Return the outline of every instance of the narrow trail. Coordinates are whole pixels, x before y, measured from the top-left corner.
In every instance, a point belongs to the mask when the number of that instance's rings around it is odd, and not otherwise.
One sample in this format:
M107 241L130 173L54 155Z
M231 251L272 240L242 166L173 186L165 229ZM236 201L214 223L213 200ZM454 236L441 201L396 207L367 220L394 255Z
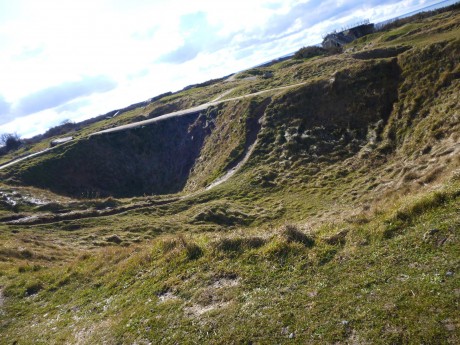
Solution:
M217 97L213 100L212 99L211 103L214 102L215 102L220 100L232 92L235 88L233 88L231 89L226 91Z
M203 104L199 106L173 112L150 119L142 121L120 126L100 131L90 134L90 136L99 135L107 133L117 132L140 127L171 118L181 116L192 114L208 109L209 107L218 105L224 103L244 99L253 97L267 93L275 91L280 91L304 85L308 82L299 83L265 90L260 91L246 95L216 101L212 101L208 103Z
M3 292L3 287L0 287L0 316L3 312L2 309L5 302L5 298Z
M54 148L48 148L46 149L32 154L16 159L15 159L5 164L0 166L0 170L11 166L16 164L20 162L31 158L42 154L47 152L53 149Z
M225 175L219 178L214 181L208 186L204 190L209 190L224 182L225 182L237 172L249 159L257 143L257 141L250 146L242 160L234 167L229 170Z
M304 85L307 83L305 82L295 84L259 91L251 94L240 96L222 100L225 96L229 94L233 89L226 91L214 100L210 102L194 107L183 110L173 112L159 116L155 118L129 124L115 127L100 131L95 132L89 135L89 137L103 134L127 130L144 126L167 119L196 113L207 109L212 106L218 105L222 103L254 97L263 94L275 91L280 91ZM20 162L34 157L43 154L64 144L53 147L19 158L0 166L0 170L10 167Z

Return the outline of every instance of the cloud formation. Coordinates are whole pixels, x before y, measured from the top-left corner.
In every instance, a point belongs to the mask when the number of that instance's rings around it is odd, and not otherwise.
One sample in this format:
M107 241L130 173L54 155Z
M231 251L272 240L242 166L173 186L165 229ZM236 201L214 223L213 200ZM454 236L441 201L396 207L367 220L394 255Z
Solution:
M400 2L399 0L387 0L383 3L379 0L369 0L365 2L356 0L339 2L330 0L312 0L312 1L296 3L285 13L279 13L275 11L268 17L263 25L248 30L244 29L233 31L222 37L219 31L220 27L211 25L205 12L199 12L185 15L181 17L181 33L184 40L183 44L161 57L158 61L174 64L181 64L196 58L199 53L213 53L221 49L231 47L236 51L257 45L280 40L296 35L326 20L332 21L336 19L345 17L359 10L370 8L385 4L385 6ZM280 2L266 3L265 7L272 10L276 10L283 6Z
M12 117L8 114L10 114L11 104L6 101L2 95L0 95L0 123L4 123L11 119Z
M194 59L201 52L213 52L219 49L224 45L223 40L214 34L219 28L209 23L206 12L195 12L182 16L180 20L180 31L184 40L183 44L172 51L160 57L159 62L167 62L175 64L180 64Z
M46 109L50 109L64 104L77 98L90 95L96 93L101 93L109 91L113 89L117 86L116 82L106 76L94 76L92 77L85 77L79 81L65 82L60 85L49 87L28 95L21 99L15 107L15 113L19 116L23 116L41 111Z

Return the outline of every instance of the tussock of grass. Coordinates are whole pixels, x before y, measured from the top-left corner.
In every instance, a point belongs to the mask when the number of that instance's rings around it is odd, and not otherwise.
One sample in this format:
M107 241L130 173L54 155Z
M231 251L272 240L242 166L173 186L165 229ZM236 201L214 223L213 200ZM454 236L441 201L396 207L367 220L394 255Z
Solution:
M288 225L283 226L280 233L281 237L287 241L288 243L292 243L293 242L302 244L307 247L311 247L315 245L315 241L314 237L310 234L303 232L296 226L291 224L286 224Z
M0 260L4 260L5 261L11 258L27 259L31 259L35 256L33 252L29 249L18 249L2 247L1 249L0 247Z
M219 239L213 242L213 246L217 251L224 252L242 252L247 250L256 249L261 247L267 242L265 238L253 236L255 237L236 237L232 238L226 237Z
M346 238L348 234L349 230L347 229L342 229L342 230L328 237L323 238L322 240L326 243L332 245L344 245L346 241Z
M181 235L171 238L163 239L161 243L161 247L162 251L167 257L172 259L183 256L188 260L195 260L199 258L203 255L203 249L196 243L188 239Z
M413 200L409 200L404 206L400 206L389 218L385 220L385 226L382 234L384 238L391 238L399 234L413 224L423 214L431 211L443 206L445 204L457 199L460 194L459 189L454 187L447 187L442 190L429 193L417 197ZM452 179L454 185L455 187L455 179Z
M43 284L40 282L34 282L29 284L28 284L25 289L25 292L27 296L33 295L38 293L38 292L44 288Z

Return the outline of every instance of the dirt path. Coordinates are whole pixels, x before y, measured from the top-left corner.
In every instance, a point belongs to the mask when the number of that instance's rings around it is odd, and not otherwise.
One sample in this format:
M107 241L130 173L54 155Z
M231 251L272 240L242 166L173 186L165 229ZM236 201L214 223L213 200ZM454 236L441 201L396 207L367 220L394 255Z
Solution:
M19 158L14 160L10 162L0 166L0 170L1 170L10 166L14 165L19 162L33 157L47 152L51 150L53 148L47 148L47 149L31 154L24 157Z
M306 84L306 81L301 83L264 90L250 94L206 103L202 105L183 110L177 111L146 120L129 124L116 127L104 130L93 133L89 136L99 135L107 133L122 131L126 130L140 127L164 120L169 118L197 113L197 112L205 110L209 107L232 101L254 97L263 94L275 91L280 91L300 86Z
M232 92L235 88L233 88L231 89L226 91L213 100L212 99L211 103L214 102L221 100L223 98Z
M243 158L236 166L231 169L223 176L219 178L214 181L208 186L207 185L206 190L209 190L222 183L226 181L236 173L249 159L257 143L257 141L256 140L249 148L247 152Z

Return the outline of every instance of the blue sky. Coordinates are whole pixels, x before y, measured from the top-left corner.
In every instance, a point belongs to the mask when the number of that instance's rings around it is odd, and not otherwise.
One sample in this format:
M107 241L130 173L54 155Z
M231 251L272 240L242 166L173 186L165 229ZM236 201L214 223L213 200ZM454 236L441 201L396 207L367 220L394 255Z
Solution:
M347 0L332 1L328 0L235 0L229 1L207 0L129 0L0 0L0 133L16 133L24 137L36 135L65 120L79 121L144 100L167 91L175 91L188 85L223 76L258 64L294 51L303 46L320 42L322 34L365 19L377 22L439 2L426 0L371 0L367 1Z

